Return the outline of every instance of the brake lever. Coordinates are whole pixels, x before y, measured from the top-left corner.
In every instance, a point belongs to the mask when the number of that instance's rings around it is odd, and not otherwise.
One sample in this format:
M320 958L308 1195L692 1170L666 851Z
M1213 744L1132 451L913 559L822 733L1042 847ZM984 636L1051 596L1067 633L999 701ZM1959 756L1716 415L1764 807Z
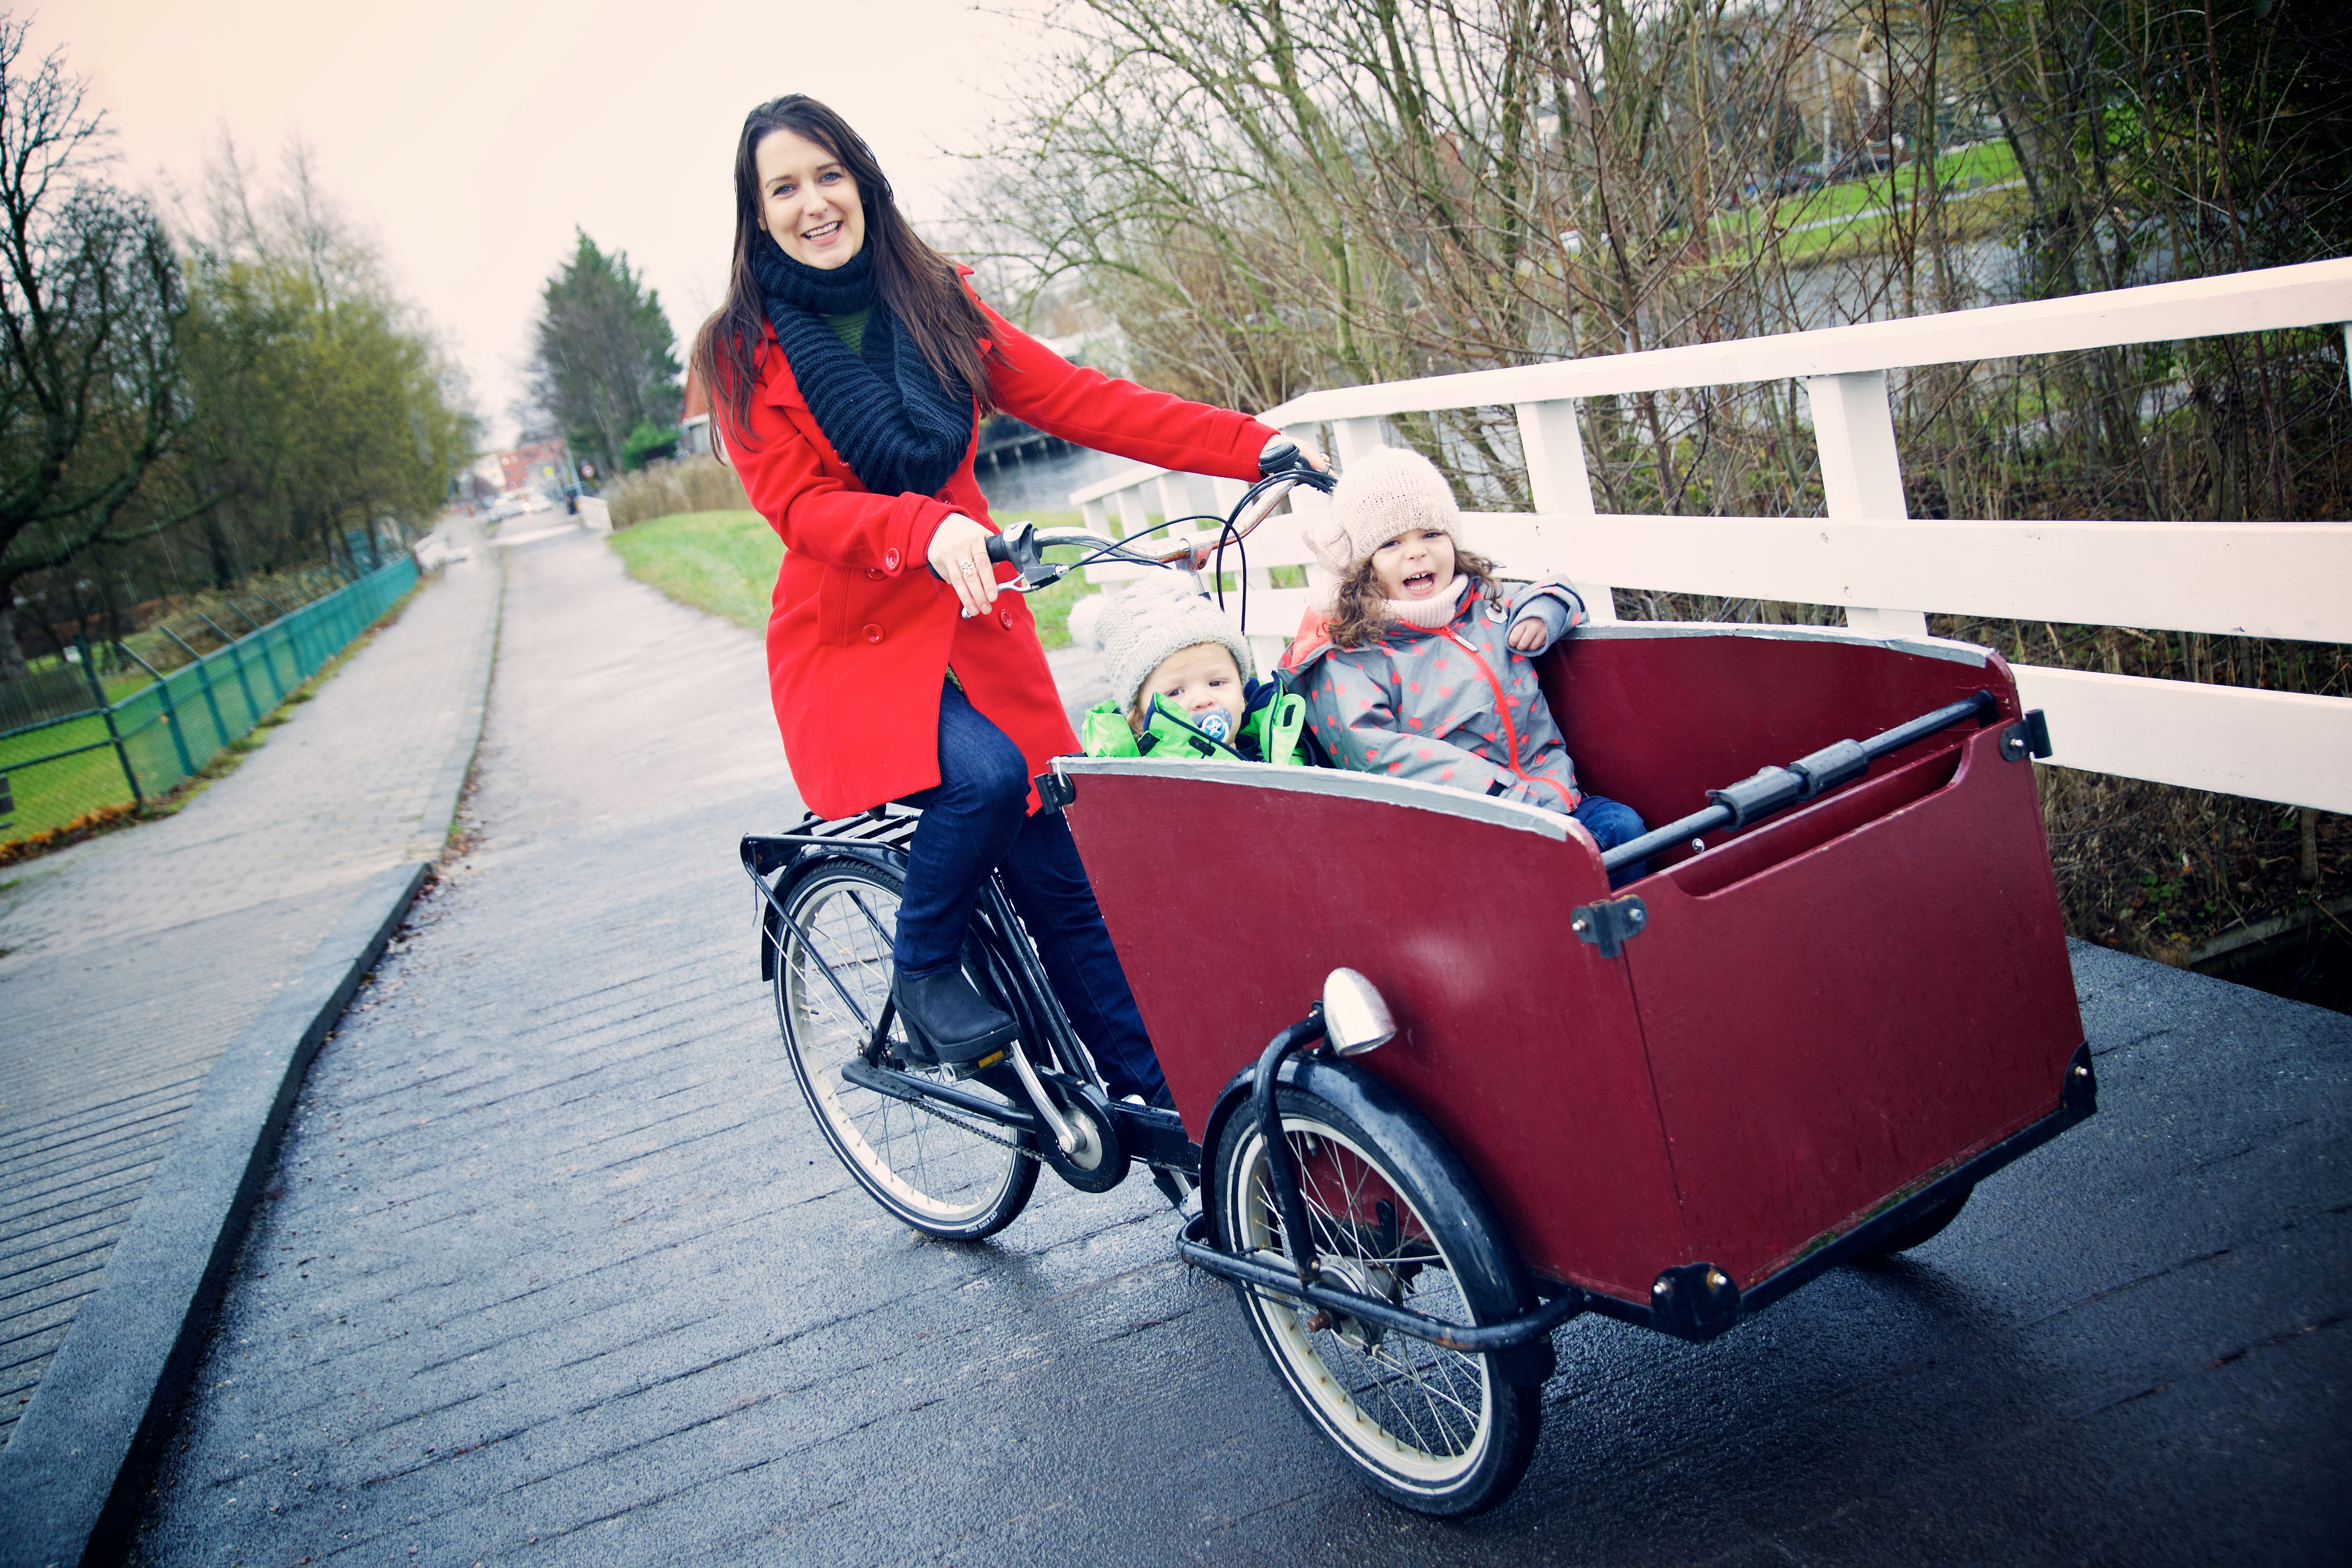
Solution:
M1007 562L1016 566L1024 593L1051 585L1064 574L1064 568L1045 562L1034 524L1026 521L1016 523L989 542L990 558Z

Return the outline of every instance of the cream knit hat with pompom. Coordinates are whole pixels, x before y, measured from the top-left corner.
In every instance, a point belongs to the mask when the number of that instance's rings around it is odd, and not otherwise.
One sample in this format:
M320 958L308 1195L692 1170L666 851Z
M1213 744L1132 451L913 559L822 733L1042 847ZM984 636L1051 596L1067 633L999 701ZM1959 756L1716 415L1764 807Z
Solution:
M1245 639L1233 621L1209 599L1193 591L1188 579L1176 572L1156 572L1117 593L1089 596L1102 601L1087 629L1093 645L1105 653L1112 695L1122 712L1131 710L1135 698L1152 671L1166 658L1185 648L1205 643L1218 643L1231 653L1243 678L1255 676L1255 666Z
M1344 577L1351 568L1371 556L1381 545L1411 528L1444 533L1460 543L1459 513L1450 486L1432 463L1413 451L1379 446L1363 454L1349 465L1331 495L1326 516L1307 525L1302 537L1319 565L1337 577Z

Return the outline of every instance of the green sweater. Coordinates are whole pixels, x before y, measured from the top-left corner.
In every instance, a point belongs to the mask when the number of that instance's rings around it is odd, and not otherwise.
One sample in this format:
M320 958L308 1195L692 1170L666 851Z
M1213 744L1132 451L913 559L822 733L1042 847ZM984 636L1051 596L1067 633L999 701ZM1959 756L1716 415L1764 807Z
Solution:
M843 315L825 315L822 318L853 354L862 354L862 338L870 312L870 307Z

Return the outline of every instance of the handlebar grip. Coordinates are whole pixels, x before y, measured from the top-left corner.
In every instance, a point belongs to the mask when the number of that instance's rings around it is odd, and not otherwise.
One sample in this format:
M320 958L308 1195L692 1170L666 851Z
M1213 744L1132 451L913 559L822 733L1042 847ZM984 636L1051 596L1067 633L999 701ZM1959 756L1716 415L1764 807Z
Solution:
M1013 563L1014 559L1006 536L1002 532L990 534L984 548L989 560L999 563ZM935 566L929 566L927 562L927 568L936 579L942 581L946 580Z

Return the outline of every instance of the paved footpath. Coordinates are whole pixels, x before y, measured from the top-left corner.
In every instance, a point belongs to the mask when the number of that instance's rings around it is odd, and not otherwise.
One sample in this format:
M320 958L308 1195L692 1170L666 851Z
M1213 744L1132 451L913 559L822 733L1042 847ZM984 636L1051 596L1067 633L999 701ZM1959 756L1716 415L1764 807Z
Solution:
M0 872L0 1442L5 1442L82 1303L97 1289L109 1255L210 1067L304 961L368 879L393 865L436 858L446 837L448 805L478 732L478 695L495 642L500 572L466 523L473 549L415 595L396 622L378 634L237 768L173 816Z
M1721 1342L1694 1347L1601 1321L1569 1325L1533 1469L1517 1499L1482 1521L1440 1527L1371 1500L1286 1405L1225 1290L1176 1262L1167 1208L1143 1182L1092 1198L1045 1179L1027 1214L987 1245L930 1244L884 1217L824 1149L781 1061L735 837L795 819L753 638L630 584L600 542L559 538L514 551L468 858L428 898L313 1067L131 1556L146 1564L1464 1563L2320 1563L2340 1560L2352 1433L2352 1020L2091 949L2076 952L2077 979L2101 1072L2102 1114L1987 1184L1956 1225L1906 1262L1837 1270Z

